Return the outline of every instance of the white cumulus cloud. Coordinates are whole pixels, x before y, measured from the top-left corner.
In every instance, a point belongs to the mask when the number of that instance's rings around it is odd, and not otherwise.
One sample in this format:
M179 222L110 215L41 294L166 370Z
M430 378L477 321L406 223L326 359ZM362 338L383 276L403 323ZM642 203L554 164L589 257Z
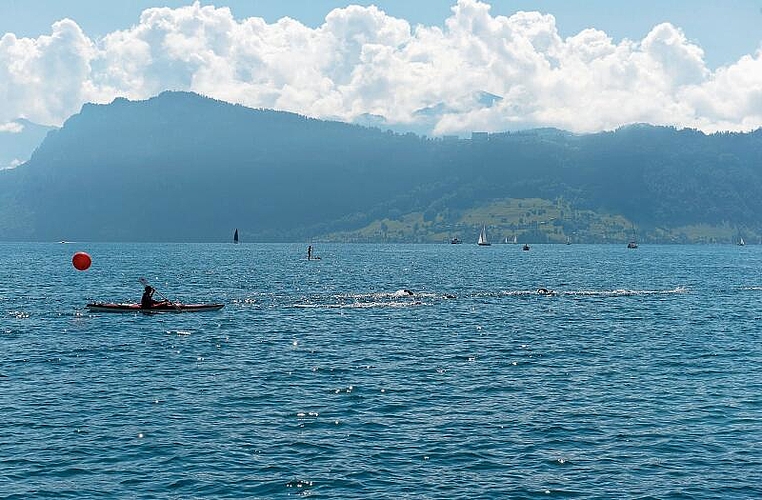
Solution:
M8 122L6 123L0 123L0 133L6 133L17 134L23 132L24 128L23 124L16 122Z
M457 0L444 26L413 26L374 7L349 6L328 12L322 25L312 29L289 17L270 24L260 18L236 19L228 8L194 4L179 8L154 8L145 10L135 25L95 40L87 36L73 20L65 19L53 24L51 33L34 38L20 38L8 32L0 40L0 124L22 116L36 122L59 125L85 102L108 102L117 97L145 99L167 89L188 90L243 105L292 111L315 117L353 121L368 116L382 117L386 122L438 134L464 134L473 130L496 131L551 126L579 132L599 131L638 121L707 130L752 130L762 126L762 53L749 54L731 65L709 70L701 47L689 40L679 27L664 22L638 40L615 40L600 30L586 29L573 36L561 38L552 14L520 11L510 16L493 16L489 4L479 0Z
M5 170L10 170L14 169L23 163L21 160L17 159L12 159L8 164L4 166L0 164L0 171Z

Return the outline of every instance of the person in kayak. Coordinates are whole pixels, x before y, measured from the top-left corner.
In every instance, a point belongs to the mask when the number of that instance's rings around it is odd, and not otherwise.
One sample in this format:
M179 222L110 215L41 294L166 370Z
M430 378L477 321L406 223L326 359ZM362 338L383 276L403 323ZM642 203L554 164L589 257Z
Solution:
M145 309L149 309L158 306L167 305L172 304L167 300L158 301L153 298L153 294L155 290L151 286L147 285L144 290L141 300L141 308Z

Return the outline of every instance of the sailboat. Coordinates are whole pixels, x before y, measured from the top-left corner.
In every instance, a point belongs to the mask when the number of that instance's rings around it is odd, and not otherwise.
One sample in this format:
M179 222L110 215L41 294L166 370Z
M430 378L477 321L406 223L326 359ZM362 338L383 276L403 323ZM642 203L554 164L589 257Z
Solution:
M739 246L745 246L745 242L743 238L741 236L737 244Z
M238 230L236 227L233 237L233 241L235 244L239 243L239 239Z
M629 249L637 249L638 247L634 226L633 225L632 232L632 238L627 245L628 250Z
M490 244L487 238L486 231L486 224L482 229L479 235L478 241L478 245L483 246L489 246Z

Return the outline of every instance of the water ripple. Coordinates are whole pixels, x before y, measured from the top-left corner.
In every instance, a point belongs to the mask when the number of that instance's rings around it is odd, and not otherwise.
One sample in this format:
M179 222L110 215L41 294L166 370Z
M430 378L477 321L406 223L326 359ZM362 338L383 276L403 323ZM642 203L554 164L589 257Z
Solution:
M252 498L310 496L325 498L762 498L761 411L762 331L759 327L761 253L748 246L742 258L724 247L667 247L635 253L604 246L538 246L531 256L450 245L325 245L319 265L289 256L303 255L303 248L289 245L92 245L93 269L84 274L71 270L69 250L60 245L8 244L0 255L6 277L0 285L0 339L5 353L0 362L0 453L2 498ZM136 268L166 294L183 301L220 300L227 306L217 313L150 316L93 314L82 309L88 300L131 301L139 296Z

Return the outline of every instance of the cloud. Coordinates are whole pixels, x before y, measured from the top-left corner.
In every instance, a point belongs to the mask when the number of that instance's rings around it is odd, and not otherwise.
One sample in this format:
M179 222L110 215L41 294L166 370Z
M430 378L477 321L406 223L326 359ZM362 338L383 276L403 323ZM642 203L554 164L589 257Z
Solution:
M6 166L0 165L0 171L6 170L10 170L14 169L23 163L21 160L17 159L12 159Z
M95 40L86 36L74 21L66 19L53 24L51 34L29 39L6 33L0 40L0 97L6 105L0 109L0 124L24 116L36 122L58 125L86 102L109 102L118 96L142 100L167 89L193 91L243 105L292 111L311 116L349 121L382 116L385 123L420 129L432 134L466 134L473 130L496 131L551 126L579 132L599 131L638 121L706 130L751 130L762 126L762 54L750 54L729 65L712 71L706 66L703 50L669 22L656 26L640 40L614 40L603 31L588 29L562 39L552 15L535 12L517 12L510 16L492 16L489 4L478 0L458 0L444 26L413 26L374 7L350 6L328 12L323 25L312 29L289 17L270 24L259 18L235 19L229 9L195 4L179 8L145 9L136 25ZM497 99L479 99L493 94Z
M13 122L0 123L0 133L6 133L17 134L23 132L25 126L21 123L11 121Z
M51 34L34 39L24 38L20 39L11 34L5 34L0 40L0 95L5 104L0 112L0 122L26 116L43 123L58 123L78 109L92 95L87 86L91 73L90 61L98 55L94 45L84 34L76 23L67 18L53 24Z

